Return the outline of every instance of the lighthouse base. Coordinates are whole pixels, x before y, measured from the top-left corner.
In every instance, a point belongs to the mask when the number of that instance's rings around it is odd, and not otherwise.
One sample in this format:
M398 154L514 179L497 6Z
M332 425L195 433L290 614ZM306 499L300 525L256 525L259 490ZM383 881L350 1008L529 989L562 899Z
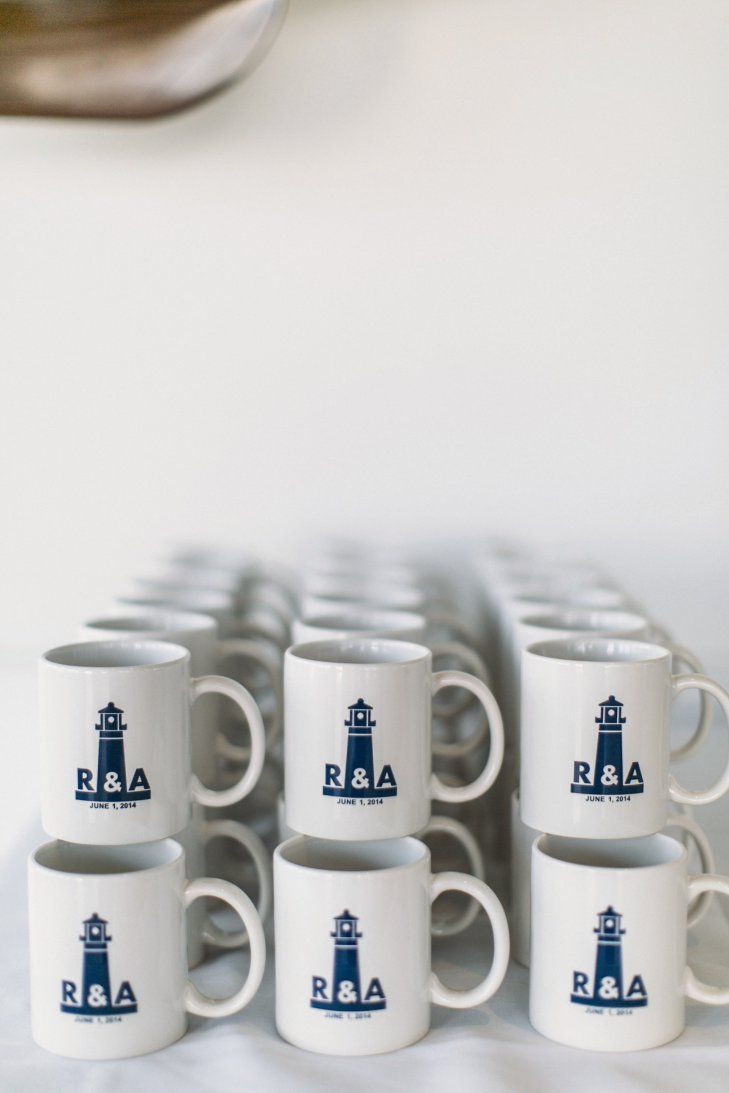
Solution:
M328 1001L317 999L310 999L310 1005L312 1008L331 1011L342 1012L366 1012L376 1010L381 1010L386 1008L386 999L380 999L367 1002L347 1003L335 1001Z
M373 789L355 789L337 788L329 786L325 786L322 791L323 795L343 798L360 799L372 799L397 796L397 786L393 786Z
M126 1005L108 1005L104 1006L76 1005L65 1003L61 1003L60 1008L62 1012L86 1016L120 1016L137 1012L137 1003L135 1002Z
M571 1002L596 1008L621 1008L628 1009L644 1007L648 1004L648 997L642 997L627 999L623 998L613 999L604 999L599 997L595 997L571 994L570 998Z
M587 794L595 796L620 796L643 793L645 785L641 782L622 786L613 786L607 787L602 785L596 786L579 783L573 783L571 786L571 793L582 794Z
M144 789L137 791L128 791L116 793L107 793L103 791L76 791L75 796L76 800L83 801L111 803L116 802L133 802L147 800L151 798L151 789Z

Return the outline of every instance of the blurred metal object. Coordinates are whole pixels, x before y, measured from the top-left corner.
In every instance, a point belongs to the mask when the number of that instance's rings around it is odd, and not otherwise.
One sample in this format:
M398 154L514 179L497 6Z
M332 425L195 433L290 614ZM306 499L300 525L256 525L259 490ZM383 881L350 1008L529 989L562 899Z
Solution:
M0 113L8 115L40 115L131 118L155 117L186 108L254 69L270 47L284 19L288 0L0 0Z

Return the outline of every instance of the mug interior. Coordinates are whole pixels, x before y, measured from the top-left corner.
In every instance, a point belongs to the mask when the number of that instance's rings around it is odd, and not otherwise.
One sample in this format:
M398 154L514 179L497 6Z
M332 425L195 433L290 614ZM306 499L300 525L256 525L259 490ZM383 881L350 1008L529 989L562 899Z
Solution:
M631 869L661 866L678 861L686 855L685 847L675 839L662 834L626 839L627 840L600 840L572 838L550 835L541 835L535 843L536 851L551 859L569 865L613 869Z
M663 646L641 641L617 638L589 638L542 641L528 645L526 652L531 655L565 662L618 663L644 663L661 660L671 656Z
M50 842L40 847L32 854L31 859L37 865L59 873L81 875L114 875L141 872L168 865L178 859L182 853L180 845L171 838L155 842L143 844L112 846L103 846L69 843L61 841Z
M409 837L399 839L352 842L338 842L298 835L286 841L276 849L275 854L289 864L312 870L362 873L404 867L423 861L429 854L427 847L417 839Z
M292 646L287 652L287 656L303 660L335 665L347 664L356 665L374 665L414 663L430 656L429 650L424 646L410 642L373 638L359 638L305 643Z
M159 641L131 640L127 641L115 640L75 643L53 649L43 655L42 659L51 664L75 668L128 668L158 666L174 663L189 657L188 651L180 645Z

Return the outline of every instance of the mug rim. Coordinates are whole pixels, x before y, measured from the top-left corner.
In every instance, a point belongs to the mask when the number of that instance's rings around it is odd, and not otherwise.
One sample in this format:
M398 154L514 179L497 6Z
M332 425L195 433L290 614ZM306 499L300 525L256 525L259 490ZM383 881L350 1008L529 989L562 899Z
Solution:
M190 654L187 649L177 643L158 640L147 641L139 639L107 639L103 640L75 642L53 648L43 653L40 659L41 664L55 670L80 672L99 671L124 672L161 670L190 660ZM100 656L105 652L111 655L111 659L122 659L126 653L132 659L132 663L90 663L71 660L71 650L78 650L78 656L87 661L95 659L93 651L97 650ZM158 659L150 659L156 653ZM146 655L146 659L140 659Z
M84 637L82 641L130 640L159 641L175 644L181 644L179 638L173 635L197 635L203 633L214 633L217 628L217 622L213 617L202 612L191 612L172 609L147 610L136 613L103 615L86 620L80 626L84 632L97 630L105 636L97 638ZM134 626L118 627L119 623L134 623ZM119 634L119 638L111 637L110 633ZM146 625L147 623L160 625Z
M75 880L83 878L111 880L125 880L132 876L149 875L174 868L181 859L184 867L185 848L175 839L170 837L143 843L104 845L77 843L70 843L65 840L55 839L41 845L30 852L27 859L29 867L46 874ZM111 855L124 853L129 855L152 851L164 853L164 859L150 864L137 866L126 869L103 872L96 871L88 872L81 869L58 868L39 859L45 854L49 855L60 847L69 848L69 854Z
M409 628L426 630L427 622L425 616L419 612L385 608L363 604L360 610L324 611L309 612L294 619L294 624L311 629L333 630L350 632L365 638L368 631L391 629L393 631ZM313 640L347 640L345 639L322 639ZM358 624L360 619L365 620L362 625ZM308 642L298 642L294 644L305 644Z
M398 871L403 872L414 870L430 862L430 852L426 844L414 836L405 836L393 839L363 840L330 840L298 833L278 844L273 853L274 865L277 860L287 867L308 874L318 874L331 877L365 877ZM291 859L288 854L303 844L309 844L315 850L348 853L355 853L361 850L372 853L384 848L394 850L401 846L409 850L412 856L407 860L363 868L342 868L305 864Z
M509 594L505 598L507 608L518 610L527 605L547 604L547 611L551 606L562 609L607 610L623 610L621 605L628 602L628 598L622 590L609 585L599 585L577 586L573 588L551 588L547 585L537 585L535 590L530 590L520 594ZM617 601L611 605L608 600ZM541 610L537 605L535 611ZM603 602L598 602L601 597Z
M612 667L654 663L672 659L670 651L661 644L637 639L595 635L570 638L561 638L531 642L523 651L524 656L538 660L549 660L562 664L580 665L589 664ZM595 652L597 656L583 655Z
M322 640L294 644L288 648L285 655L287 659L319 665L323 668L359 668L396 669L402 666L427 662L431 657L431 652L426 646L419 643L394 639L369 637ZM373 659L346 659L347 652L352 653L359 652L364 655L371 653ZM376 659L379 651L385 654L393 654L387 659Z
M600 636L610 629L620 630L637 629L649 626L649 620L639 613L619 608L595 608L578 606L556 606L537 612L518 619L517 626L527 626L547 632L554 630L581 630L579 623L573 624L566 620L572 617L584 619L588 617L610 618L612 625L601 628L586 626L582 636ZM546 638L542 640L561 640Z
M164 571L146 576L135 576L131 582L133 587L143 592L160 588L177 590L192 589L220 592L236 597L240 594L240 579L236 579L233 574L225 570L221 571L204 567L181 567L171 572Z
M315 602L331 604L334 609L342 607L370 607L381 610L408 611L418 612L428 603L428 597L424 591L410 586L372 584L372 585L355 586L346 590L305 589L304 596Z
M676 839L661 832L628 839L587 839L543 833L537 836L532 845L532 856L537 855L559 868L571 872L589 870L608 872L612 875L642 873L652 870L658 870L683 864L685 868L688 860L688 849ZM573 861L549 851L549 844L556 841L557 848L563 847L566 855L572 847L575 853L589 853L592 848L598 855L601 851L608 854L613 850L617 857L622 853L628 853L633 848L640 850L648 844L665 848L664 852L672 855L661 860L635 864L628 862L624 864L612 864L596 861Z
M214 611L233 611L235 607L235 595L218 590L181 586L175 586L169 590L161 587L157 590L130 590L116 597L111 609L116 611L118 607L148 610L161 610L165 609L204 614ZM199 606L194 608L177 607L184 600L190 602L197 601Z

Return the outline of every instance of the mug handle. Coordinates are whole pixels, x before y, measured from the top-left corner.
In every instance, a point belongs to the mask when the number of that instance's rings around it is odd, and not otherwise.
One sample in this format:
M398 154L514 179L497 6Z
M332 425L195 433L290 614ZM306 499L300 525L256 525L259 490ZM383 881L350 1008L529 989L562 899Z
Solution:
M205 806L218 808L235 804L252 791L259 779L263 766L265 755L265 734L262 718L256 702L248 691L239 683L223 676L215 675L208 675L190 679L190 700L192 705L202 694L211 693L222 694L232 699L241 709L248 722L251 738L251 751L249 764L238 781L228 788L220 790L214 790L206 787L196 775L192 776L191 785L193 800Z
M219 819L221 820L204 821L201 826L201 834L204 845L218 837L231 839L244 849L251 857L257 873L259 892L256 908L261 922L265 922L271 908L272 883L270 857L264 843L251 828L235 820ZM203 940L221 949L233 949L247 946L249 939L246 929L231 931L220 928L208 912L203 925Z
M669 775L668 793L671 800L677 803L698 805L712 803L724 795L729 789L729 758L720 776L708 789L701 791L692 791L681 786L672 774ZM721 707L728 729L729 727L729 693L718 683L705 675L697 674L675 675L672 681L673 697L688 689L697 689L707 693L715 698Z
M192 981L188 979L185 986L183 1004L186 1011L197 1016L210 1017L225 1017L240 1011L253 999L260 985L265 968L266 944L262 925L254 905L242 891L229 882L216 878L205 877L192 880L185 885L183 900L185 909L196 899L209 896L223 900L240 916L246 928L250 943L250 964L247 977L237 992L227 998L212 999L202 993Z
M675 827L684 830L693 841L699 856L702 875L714 874L716 869L716 863L712 847L704 831L691 816L683 815L675 815L671 814L665 828ZM711 903L713 897L711 892L705 892L697 898L689 908L687 924L689 928L695 926L705 915Z
M278 656L256 641L240 637L218 640L216 648L217 654L220 659L239 657L251 660L258 664L268 675L274 696L274 710L266 734L266 745L269 750L272 744L280 735L282 724L283 694L281 661ZM216 751L223 757L244 763L250 756L250 747L238 745L229 741L223 733L219 733L216 743Z
M432 695L446 687L453 686L462 687L471 692L482 705L486 713L490 730L490 747L487 763L478 777L472 782L464 786L447 787L434 772L431 776L430 790L432 799L454 803L469 801L477 798L489 789L498 775L503 761L504 751L504 734L503 723L499 707L493 694L483 681L467 673L455 670L444 670L432 674Z
M724 1005L729 1004L729 987L719 987L700 981L691 968L687 966L684 981L685 994L688 998L711 1005ZM688 878L687 891L689 902L703 893L718 893L729 896L729 878L714 874L705 874L700 876L692 876Z
M502 983L508 967L510 944L508 924L503 907L494 892L482 881L460 872L444 872L430 876L430 904L441 894L450 890L461 891L473 897L485 911L491 923L494 941L494 952L491 968L481 983L471 989L457 990L445 986L435 973L430 974L430 999L432 1003L452 1008L461 1009L474 1007L492 997Z
M244 613L238 615L235 625L235 636L254 640L263 639L277 648L282 655L290 643L288 636L281 623L270 621L266 616L266 609L262 607L248 607Z
M484 882L485 870L483 856L477 841L465 825L456 819L444 816L433 816L427 825L419 834L419 838L424 839L431 834L442 834L451 836L462 846L468 857L472 876ZM453 936L462 932L474 921L478 912L478 903L471 898L464 910L456 919L443 922L431 921L431 935L441 937Z
M684 744L670 751L670 763L682 761L697 751L703 744L710 730L712 721L712 711L709 696L702 690L699 696L699 714L697 723L689 739ZM650 638L661 644L671 652L673 665L687 667L690 673L704 674L704 666L697 656L688 649L672 641L667 631L660 626L654 625L651 629Z
M425 643L435 655L435 646L441 646L440 652L446 653L442 646L454 644L473 652L479 644L478 637L462 618L446 605L437 605L426 611L428 630L441 627L450 632L450 638L432 642L426 639ZM469 696L455 696L446 702L438 703L437 710L438 715L449 719L464 711L469 705ZM468 656L463 657L469 670L478 677L490 684L491 681L487 670L480 657L476 653L479 663L478 668ZM461 656L460 652L454 655Z
M428 642L433 657L442 656L450 656L462 661L471 673L488 684L490 682L488 670L484 661L476 651L462 642L453 640ZM479 718L478 725L472 734L465 740L447 741L433 741L433 754L440 756L461 757L467 754L485 740L487 732L487 723L483 718ZM435 714L450 720L467 707L467 701L448 704L433 710Z

